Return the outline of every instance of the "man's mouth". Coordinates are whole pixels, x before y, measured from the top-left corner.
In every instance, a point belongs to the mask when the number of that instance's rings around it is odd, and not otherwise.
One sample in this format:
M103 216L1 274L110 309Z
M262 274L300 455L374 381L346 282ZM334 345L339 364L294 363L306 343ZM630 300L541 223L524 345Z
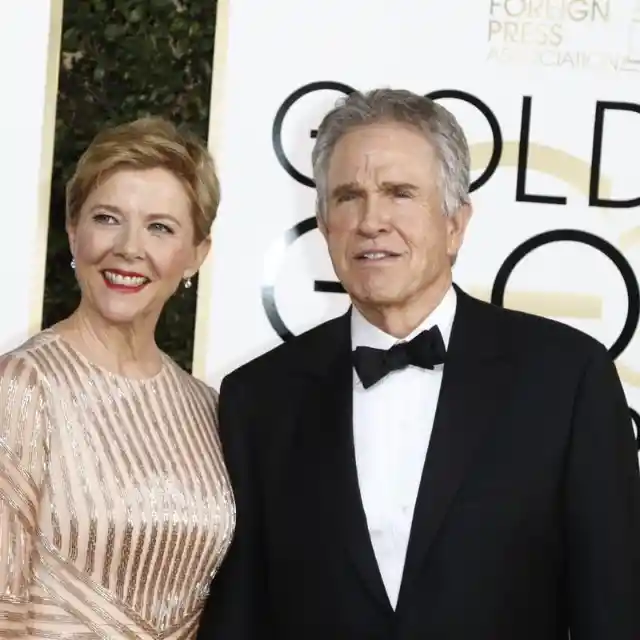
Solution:
M370 251L364 251L357 254L355 259L363 261L370 261L375 262L390 259L397 258L401 255L395 252L384 250L374 250Z

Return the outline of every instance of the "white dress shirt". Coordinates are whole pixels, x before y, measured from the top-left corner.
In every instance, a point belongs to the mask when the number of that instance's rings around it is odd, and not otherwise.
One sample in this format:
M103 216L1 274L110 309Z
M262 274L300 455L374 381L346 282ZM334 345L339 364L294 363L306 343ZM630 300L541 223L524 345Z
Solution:
M381 575L391 604L396 607L402 577L415 503L433 425L442 377L442 364L431 371L413 367L393 372L368 389L364 389L354 370L353 377L353 420L355 451L359 484L370 535ZM369 323L354 307L351 322L352 347L367 346L382 349L390 349L398 340ZM423 331L437 324L447 347L456 308L456 293L451 287L437 308L405 341L408 341Z

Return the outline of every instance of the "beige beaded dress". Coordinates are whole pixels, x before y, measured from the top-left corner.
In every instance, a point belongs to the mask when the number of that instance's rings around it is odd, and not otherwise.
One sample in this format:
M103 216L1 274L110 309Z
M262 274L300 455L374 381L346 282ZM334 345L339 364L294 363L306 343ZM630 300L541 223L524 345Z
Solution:
M164 355L164 366L155 377L143 380L122 378L92 364L55 333L46 330L8 355L0 356L0 638L22 638L86 640L96 638L193 639L209 585L227 551L235 525L235 507L217 436L215 393Z

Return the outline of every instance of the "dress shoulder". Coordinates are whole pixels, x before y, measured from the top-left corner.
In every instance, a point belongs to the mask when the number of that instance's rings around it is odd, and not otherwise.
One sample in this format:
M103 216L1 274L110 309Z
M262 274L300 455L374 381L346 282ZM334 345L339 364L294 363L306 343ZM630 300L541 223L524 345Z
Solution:
M175 393L186 394L196 401L197 404L205 406L212 415L213 420L217 424L218 399L219 395L217 391L206 383L185 370L172 359L168 356L166 356L171 375L175 385Z
M0 371L9 371L18 368L27 368L32 376L37 377L40 384L47 384L47 378L41 365L41 363L47 359L47 352L51 344L56 342L56 336L50 330L45 330L36 334L21 344L6 352L0 355Z

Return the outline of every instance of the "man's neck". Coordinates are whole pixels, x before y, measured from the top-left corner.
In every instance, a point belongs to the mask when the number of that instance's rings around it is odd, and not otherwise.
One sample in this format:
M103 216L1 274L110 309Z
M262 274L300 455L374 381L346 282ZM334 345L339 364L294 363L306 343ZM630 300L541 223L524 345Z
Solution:
M442 284L422 293L421 298L408 301L402 305L377 306L353 301L354 305L366 320L379 329L399 340L405 339L429 317L442 301L452 285L451 279Z

